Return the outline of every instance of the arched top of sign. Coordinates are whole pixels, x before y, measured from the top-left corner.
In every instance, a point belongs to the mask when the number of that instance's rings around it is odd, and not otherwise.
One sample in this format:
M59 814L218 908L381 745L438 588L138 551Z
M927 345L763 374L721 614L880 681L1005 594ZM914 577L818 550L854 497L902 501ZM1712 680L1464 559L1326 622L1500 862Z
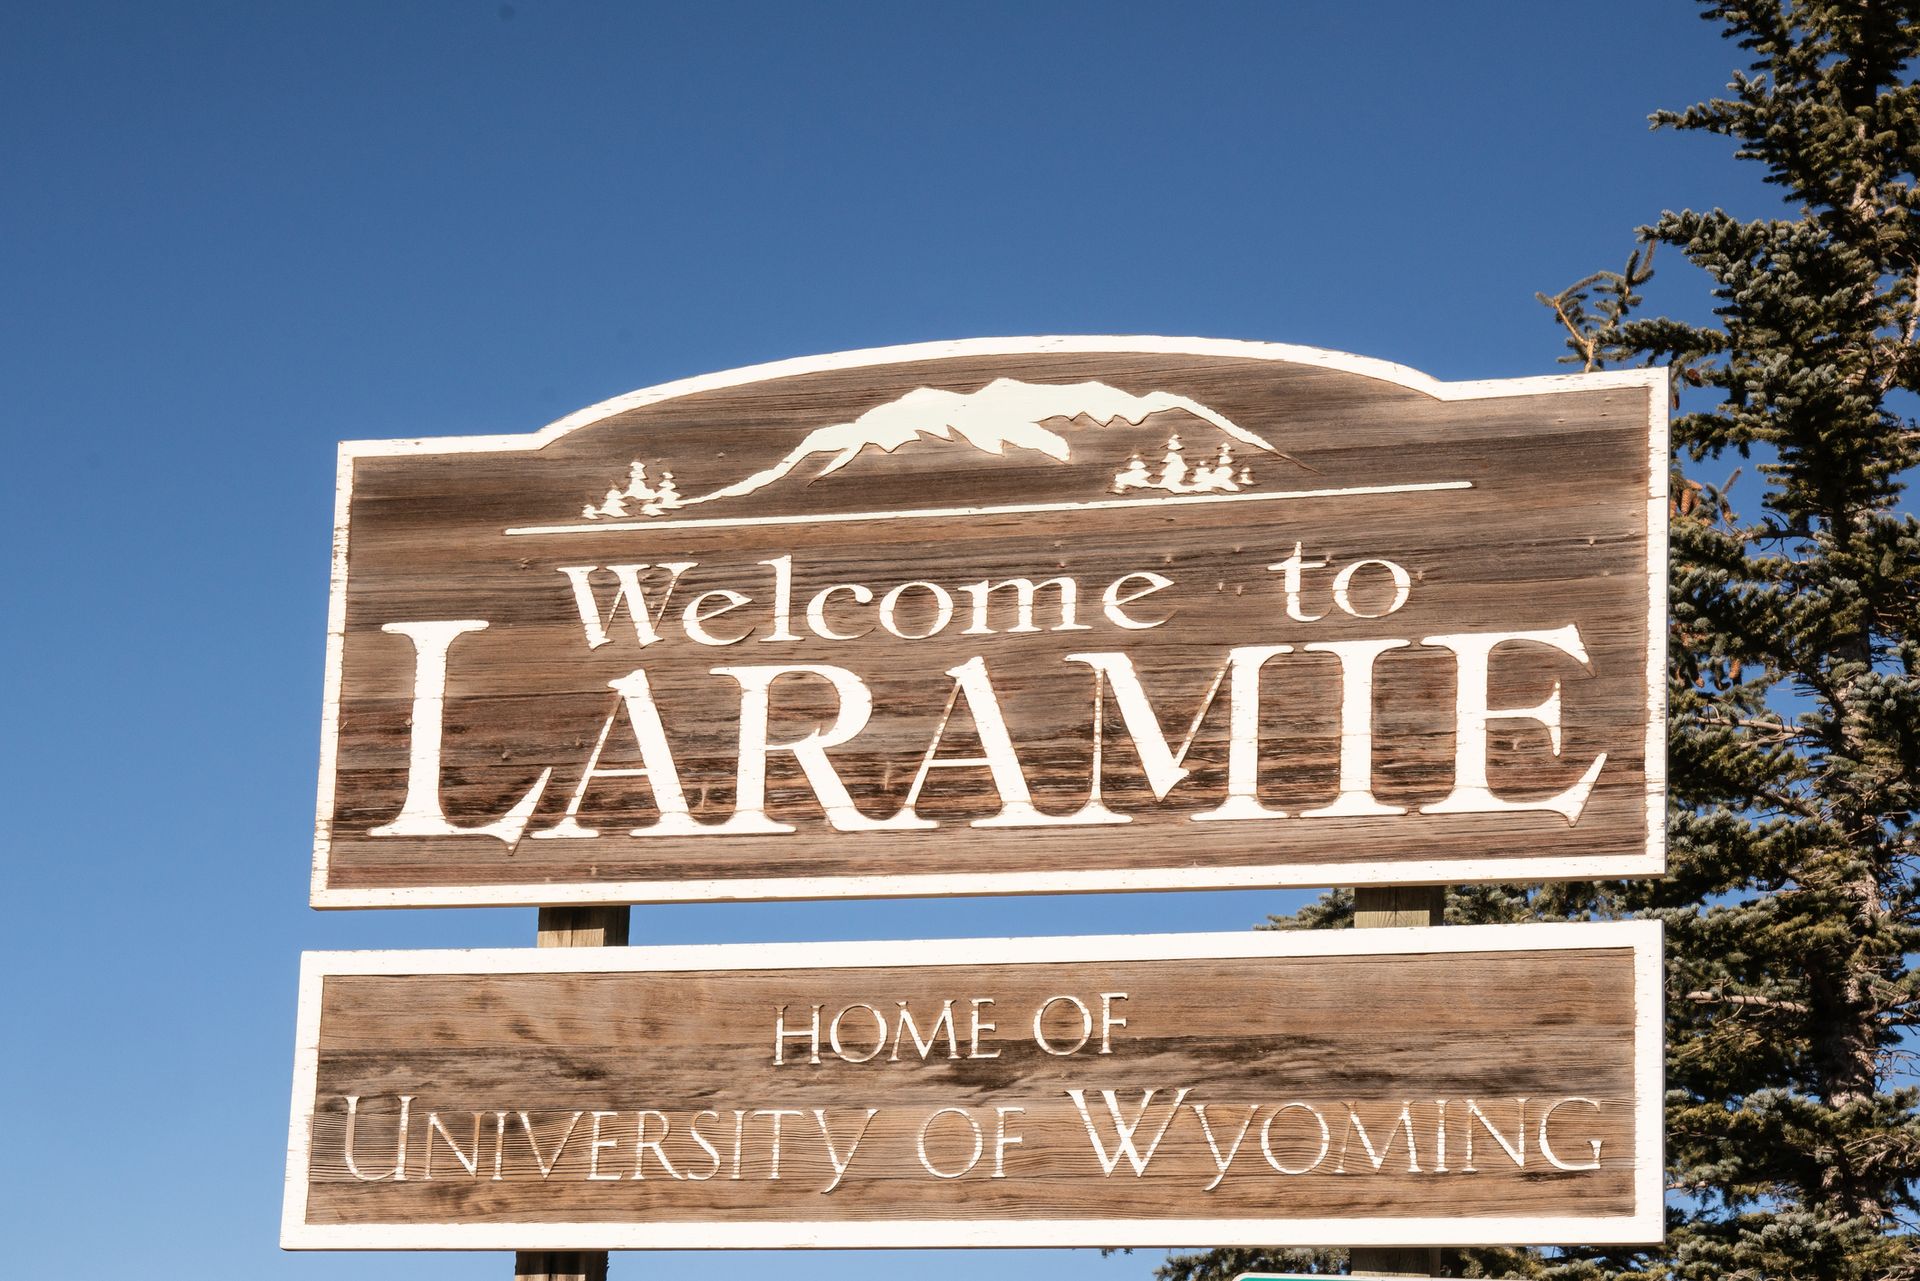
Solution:
M1448 382L1392 361L1304 345L1228 339L1142 335L1053 335L979 338L895 345L791 358L689 377L627 392L576 410L530 434L345 442L342 451L359 457L394 453L535 450L622 413L695 394L802 375L958 358L1052 354L1175 355L1284 362L1357 375L1423 394L1441 402L1615 387L1666 388L1665 369L1635 369Z

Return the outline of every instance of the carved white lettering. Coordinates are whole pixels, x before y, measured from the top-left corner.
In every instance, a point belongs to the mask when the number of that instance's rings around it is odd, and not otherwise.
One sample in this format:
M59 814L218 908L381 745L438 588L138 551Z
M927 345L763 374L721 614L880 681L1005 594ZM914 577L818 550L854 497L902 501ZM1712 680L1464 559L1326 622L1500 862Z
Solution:
M776 1181L780 1179L782 1128L783 1117L800 1117L804 1113L795 1109L767 1108L753 1111L754 1117L771 1117L770 1171L768 1178Z
M413 837L469 835L492 837L512 847L517 844L552 774L551 766L543 771L533 786L502 818L486 824L464 828L453 825L446 817L439 801L448 652L456 637L488 628L487 620L443 621L388 623L381 630L409 637L416 651L407 788L400 813L392 822L372 828L368 835Z
M900 1061L900 1047L903 1034L911 1037L921 1059L925 1060L940 1036L941 1028L945 1028L948 1044L947 1059L960 1058L953 1016L953 1001L949 999L943 1002L940 1012L923 1042L907 1001L897 1001L898 1011L889 1062Z
M1286 811L1265 807L1258 799L1261 667L1271 658L1292 652L1293 646L1283 645L1240 647L1230 650L1228 788L1226 799L1214 809L1190 816L1192 821L1230 821L1285 818Z
M671 1131L671 1123L665 1114L656 1110L648 1109L640 1112L636 1123L635 1154L634 1167L631 1178L637 1180L645 1180L644 1165L647 1152L651 1150L656 1159L671 1179L680 1180L684 1177L674 1166L661 1146ZM657 1118L661 1125L660 1135L656 1138L649 1138L647 1133L649 1121Z
M968 1059L991 1059L1000 1057L999 1049L989 1052L982 1049L981 1038L983 1033L995 1031L997 1024L981 1021L982 1007L995 1004L993 998L971 998L970 1031Z
M1021 1145L1024 1141L1022 1136L1010 1132L1007 1123L1009 1117L1025 1114L1025 1108L1014 1106L995 1106L996 1118L994 1164L992 1178L1005 1178L1004 1162L1005 1152L1008 1147Z
M1499 645L1524 642L1551 646L1589 667L1591 662L1575 625L1539 631L1465 633L1424 637L1421 644L1450 649L1455 653L1458 679L1456 698L1456 757L1453 793L1440 802L1422 807L1421 813L1434 814L1524 811L1560 812L1570 826L1576 823L1608 755L1603 752L1588 766L1578 781L1555 795L1540 800L1510 801L1495 796L1489 786L1487 724L1492 719L1532 720L1547 728L1553 756L1559 757L1562 745L1561 684L1555 679L1550 695L1539 704L1522 708L1491 708L1488 703L1490 655Z
M931 770L986 766L1002 803L998 814L972 821L974 827L1026 827L1084 825L1125 821L1111 815L1088 815L1084 810L1073 815L1049 816L1035 809L1019 760L982 656L976 656L945 673L956 681L940 720L917 769L900 812L888 823L895 828L923 830L938 826L934 821L919 819L914 809ZM937 755L958 702L964 696L984 752L982 756L937 760Z
M417 1095L381 1099L379 1132L393 1125L392 1165L368 1170L357 1148L369 1127L365 1099L344 1095L343 1160L350 1177L360 1182L458 1179L706 1182L720 1177L777 1181L822 1174L815 1190L828 1195L845 1186L856 1160L866 1160L882 1175L909 1133L925 1172L938 1179L1019 1176L1008 1152L1026 1144L1019 1126L1030 1105L997 1105L989 1097L880 1121L888 1107L858 1099L740 1109L667 1110L614 1103L598 1111L549 1112L411 1109ZM1260 1156L1250 1159L1277 1174L1527 1176L1530 1140L1538 1140L1539 1166L1574 1175L1602 1170L1601 1100L1580 1095L1552 1096L1535 1109L1527 1096L1430 1100L1433 1129L1410 1100L1196 1102L1193 1087L1132 1089L1063 1088L1103 1178L1147 1176L1162 1147L1190 1154L1191 1141L1172 1134L1190 1112L1212 1166L1187 1175L1201 1192L1216 1192L1236 1170L1257 1129ZM931 1029L918 1027L903 999L884 1017L874 1003L810 1006L805 1027L776 1005L776 1063L814 1058L824 1038L846 1062L869 1062L890 1046L889 1064L996 1057L974 1037L963 1047L955 1011L964 1001L984 1032L992 997L943 999ZM1105 1047L1126 1021L1112 1014L1126 994L1107 992L1097 1013L1091 1000L1063 994L1042 1001L1033 1027L1041 1052L1058 1057ZM855 1045L850 1054L835 1039L842 1016L872 1030L873 1048ZM515 1120L534 1161L507 1159L510 1125ZM1465 1164L1449 1168L1461 1142L1454 1104L1465 1104ZM1495 1172L1482 1167L1489 1137L1507 1159ZM882 1156L859 1157L877 1124L884 1139ZM734 1119L731 1152L723 1138L728 1110ZM484 1169L487 1130L492 1130L491 1173ZM421 1120L422 1145L410 1143L413 1120ZM1423 1136L1432 1142L1425 1163L1418 1147ZM1336 1152L1330 1120L1342 1120ZM570 1161L565 1153L576 1136L582 1141Z
M870 624L858 631L845 633L834 629L827 623L826 610L832 596L837 593L846 593L858 604L870 604L874 598L873 590L861 584L833 584L816 593L808 602L806 612L808 626L815 634L826 640L846 641L858 639L872 632L875 625Z
M1555 1168L1566 1171L1585 1171L1600 1169L1603 1141L1599 1139L1587 1139L1591 1158L1585 1162L1569 1162L1562 1160L1551 1146L1548 1127L1556 1111L1570 1104L1577 1104L1591 1108L1598 1112L1602 1105L1596 1100L1583 1097L1569 1097L1558 1100L1543 1111L1538 1128L1538 1146L1542 1156Z
M1140 571L1126 574L1112 581L1102 595L1102 611L1105 617L1116 626L1129 630L1146 630L1163 625L1173 617L1172 612L1162 618L1142 621L1128 614L1123 607L1133 603L1173 585L1172 580L1154 571ZM1130 589L1125 585L1137 579L1146 585L1138 589Z
M1128 1000L1128 994L1124 992L1105 992L1100 994L1101 1000L1101 1029L1099 1054L1106 1055L1111 1053L1111 1034L1113 1029L1127 1026L1127 1019L1114 1015L1113 1008L1115 1002Z
M1134 1135L1145 1120L1157 1089L1150 1088L1144 1091L1140 1102L1131 1119L1122 1116L1114 1090L1099 1091L1116 1134L1114 1147L1110 1154L1086 1105L1084 1091L1077 1089L1065 1090L1076 1106L1105 1177L1111 1177L1123 1155L1127 1159L1137 1178L1142 1176L1170 1127L1190 1088L1182 1087L1177 1092L1172 1104L1143 1154L1135 1145Z
M810 1024L806 1030L788 1031L786 1027L786 1004L776 1007L776 1019L773 1063L777 1066L784 1065L786 1042L795 1039L808 1041L810 1045L807 1063L820 1064L820 1018L823 1005L815 1004L811 1007ZM838 1017L834 1021L836 1052L839 1048L837 1040Z
M797 830L791 825L775 821L764 812L767 757L779 751L794 756L832 826L841 831L897 830L921 826L908 809L888 820L867 818L855 806L825 750L851 740L865 727L871 713L872 695L863 681L852 672L838 666L802 664L714 667L713 674L733 678L741 690L736 812L725 823L710 830L723 833L779 834ZM768 736L770 688L781 676L812 676L829 681L840 703L832 725L825 730L814 730L788 743L772 742Z
M819 1127L829 1160L834 1172L834 1178L821 1190L824 1195L833 1192L841 1182L852 1160L872 1121L879 1112L879 1108L868 1108L859 1128L847 1150L844 1159L838 1152L828 1125L825 1108L814 1108L813 1114Z
M591 1118L587 1179L591 1181L620 1181L621 1175L616 1172L602 1173L599 1168L600 1152L617 1147L617 1138L612 1136L602 1138L602 1122L610 1118L618 1119L620 1113L616 1111L592 1111Z
M681 576L697 566L697 562L672 562L659 565L670 576L657 606L648 606L640 575L656 567L648 564L608 565L607 569L614 574L618 585L613 600L604 612L600 609L590 578L599 566L557 567L570 583L575 604L584 629L588 648L597 649L611 642L610 627L622 604L626 604L638 643L645 648L660 639L657 629Z
M736 636L718 636L707 629L706 624L716 618L752 603L751 598L733 589L719 589L701 593L688 604L682 614L683 628L688 637L698 644L715 647L729 646L746 640L756 628L750 624ZM710 607L708 602L716 600L722 602L716 607Z
M1183 763L1216 696L1226 669L1214 677L1176 753L1168 744L1158 716L1146 694L1128 654L1115 652L1067 654L1064 661L1086 664L1095 672L1094 768L1091 807L1099 803L1104 745L1103 692L1110 687L1155 799L1160 801L1190 772ZM1104 821L1131 821L1124 817L1112 815Z
M1324 1161L1330 1150L1330 1130L1323 1114L1311 1105L1300 1101L1292 1101L1278 1107L1262 1124L1261 1137L1262 1152L1268 1164L1282 1175L1299 1175L1307 1173L1316 1168ZM1283 1163L1274 1152L1271 1143L1271 1133L1274 1123L1287 1113L1295 1110L1306 1112L1316 1124L1319 1136L1319 1145L1312 1160L1300 1167L1291 1167Z
M1333 581L1333 599L1338 608L1353 617L1373 619L1391 615L1404 606L1410 593L1411 579L1405 568L1392 561L1380 559L1365 559L1346 564L1336 575ZM1394 595L1385 609L1374 612L1363 611L1353 606L1350 600L1350 592L1352 581L1358 571L1369 566L1379 566L1387 571L1394 588Z
M1033 1021L1033 1036L1036 1045L1049 1055L1064 1057L1073 1054L1086 1045L1092 1036L1093 1020L1089 1008L1077 998L1071 995L1058 995L1047 998L1036 1011ZM1057 1048L1044 1033L1043 1024L1050 1009L1061 1001L1071 1004L1078 1013L1082 1024L1078 1038L1071 1047Z
M554 827L532 833L533 839L588 838L598 836L598 831L581 825L577 817L588 788L596 779L616 777L647 777L659 816L654 823L630 830L632 836L688 836L710 831L693 820L687 806L671 748L645 670L637 670L610 683L620 698L601 728L594 747L562 817ZM642 767L600 769L599 764L614 723L623 708L642 755Z
M578 1121L584 1113L580 1111L573 1112L564 1131L554 1149L551 1159L546 1158L541 1152L534 1128L527 1112L520 1110L517 1114L543 1180L547 1179L557 1165L566 1146L576 1129Z
M881 599L879 611L880 626L897 637L910 640L926 639L944 630L952 618L953 602L949 593L937 584L922 580L915 580L895 586ZM929 595L933 603L933 613L924 630L911 632L902 629L896 614L903 596L911 589L918 589Z
M1029 634L1043 631L1086 631L1092 628L1077 621L1078 584L1072 577L1060 576L1036 583L1026 578L1012 578L996 582L986 581L962 586L960 590L971 598L970 624L960 635L987 635L995 632L989 621L990 594L1010 588L1015 595L1015 625L1005 630L1006 634ZM1035 604L1039 590L1048 587L1055 588L1059 607L1059 621L1050 628L1043 629L1034 623Z
M1251 1127L1259 1109L1259 1105L1250 1105L1239 1131L1225 1155L1223 1156L1206 1112L1207 1104L1189 1104L1199 1121L1217 1171L1216 1177L1202 1190L1211 1192L1223 1181L1230 1166Z
M428 1127L423 1178L430 1181L433 1177L434 1137L437 1133L469 1176L477 1177L481 1139L480 1135L482 1112L472 1112L473 1123L472 1154L463 1151L441 1120L438 1112L430 1111L428 1115Z
M856 1003L841 1010L834 1016L829 1029L829 1040L834 1053L846 1062L863 1063L869 1061L886 1048L888 1027L886 1017L875 1007L861 1003ZM874 1019L876 1040L872 1048L863 1054L857 1056L848 1052L841 1039L841 1021L854 1010L864 1010Z
M415 1096L403 1095L400 1099L399 1113L396 1128L397 1137L395 1162L391 1171L373 1175L366 1174L360 1169L355 1156L355 1138L360 1096L345 1096L346 1114L344 1141L344 1159L349 1172L359 1181L406 1181L405 1164L409 1133L410 1104Z
M973 1169L984 1152L984 1134L979 1124L967 1109L958 1107L947 1107L933 1113L920 1125L916 1140L916 1149L922 1166L937 1178L950 1179L962 1177ZM973 1143L971 1155L962 1167L950 1171L941 1169L932 1162L927 1151L927 1135L935 1122L947 1115L959 1116L970 1127Z
M1335 654L1341 666L1340 759L1340 794L1331 804L1301 811L1301 818L1404 815L1406 808L1379 803L1372 795L1372 766L1373 666L1380 653L1406 647L1407 641L1391 639L1313 643L1303 647L1308 652Z
M1514 1142L1509 1142L1482 1110L1476 1100L1466 1099L1468 1114L1465 1142L1465 1158L1463 1172L1471 1173L1477 1172L1474 1162L1474 1121L1478 1120L1487 1134L1491 1136L1518 1168L1525 1169L1527 1128L1526 1111L1527 1097L1518 1097L1516 1101L1518 1116Z
M774 584L772 630L762 638L762 642L786 642L800 639L790 628L793 582L792 559L788 554L758 562L774 571Z
M1285 560L1267 565L1267 570L1282 572L1282 585L1286 600L1285 609L1289 618L1301 622L1313 622L1325 617L1325 612L1311 614L1304 612L1300 599L1303 587L1303 570L1310 568L1324 568L1328 562L1324 560L1307 560L1303 558L1303 545L1297 541L1291 553Z
M719 1152L712 1143L699 1129L699 1123L702 1118L711 1118L717 1121L720 1114L714 1109L704 1109L694 1114L689 1122L688 1131L694 1143L702 1149L712 1161L712 1167L704 1173L698 1173L690 1168L683 1172L686 1180L703 1182L713 1178L721 1168L722 1160Z
M1357 1136L1374 1170L1379 1171L1391 1150L1396 1137L1404 1130L1406 1138L1408 1173L1420 1173L1409 1103L1404 1103L1392 1129L1385 1135L1377 1152L1362 1121L1352 1103L1346 1103L1347 1125L1343 1135L1341 1152L1334 1173L1344 1174L1350 1138Z

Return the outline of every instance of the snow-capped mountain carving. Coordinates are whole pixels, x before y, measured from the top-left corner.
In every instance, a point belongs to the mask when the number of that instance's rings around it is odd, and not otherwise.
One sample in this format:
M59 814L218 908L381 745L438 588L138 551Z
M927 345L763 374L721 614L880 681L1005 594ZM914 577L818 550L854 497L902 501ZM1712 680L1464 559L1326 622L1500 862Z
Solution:
M672 472L662 471L667 491L646 479L646 464L635 459L626 488L614 484L599 503L590 500L580 511L583 519L655 516L722 499L744 497L818 463L807 484L843 469L869 449L890 454L922 438L947 441L998 456L1026 450L1064 464L1072 455L1068 437L1043 425L1050 420L1087 420L1097 427L1136 426L1155 413L1179 409L1220 430L1233 442L1298 463L1266 440L1189 397L1158 391L1135 395L1096 381L1043 385L1001 377L970 393L921 387L845 421L815 428L775 464L708 493L685 498L672 487ZM1223 443L1216 468L1162 475L1156 478L1130 473L1115 477L1116 492L1128 488L1157 489L1172 493L1240 489L1253 481L1244 464L1235 474L1230 443ZM1168 445L1177 452L1177 438Z

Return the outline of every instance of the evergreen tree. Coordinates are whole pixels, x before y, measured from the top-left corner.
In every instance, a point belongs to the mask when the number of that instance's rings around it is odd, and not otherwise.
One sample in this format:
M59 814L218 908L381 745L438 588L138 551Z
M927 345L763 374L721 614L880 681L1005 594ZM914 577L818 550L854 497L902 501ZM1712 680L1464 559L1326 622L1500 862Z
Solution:
M1550 298L1576 364L1668 363L1678 389L1671 516L1669 876L1657 882L1545 887L1475 887L1449 895L1449 921L1509 921L1642 913L1667 922L1669 1235L1662 1250L1459 1251L1456 1273L1584 1281L1622 1277L1899 1281L1920 1276L1914 1179L1920 1174L1920 1104L1904 1042L1920 1008L1909 958L1920 944L1915 808L1920 805L1920 523L1899 507L1920 450L1912 413L1920 376L1920 90L1907 82L1920 46L1920 5L1911 0L1721 0L1704 11L1752 56L1724 97L1653 117L1657 126L1722 135L1786 194L1787 216L1744 221L1720 210L1663 213L1621 272L1599 273ZM1654 248L1664 246L1706 273L1715 305L1710 325L1636 317ZM1339 1269L1338 1255L1216 1251L1170 1259L1157 1273L1170 1281L1214 1281L1250 1266ZM1764 493L1750 520L1736 512L1728 491L1686 472L1730 453L1756 458ZM1307 928L1347 924L1352 901L1338 893L1277 927Z

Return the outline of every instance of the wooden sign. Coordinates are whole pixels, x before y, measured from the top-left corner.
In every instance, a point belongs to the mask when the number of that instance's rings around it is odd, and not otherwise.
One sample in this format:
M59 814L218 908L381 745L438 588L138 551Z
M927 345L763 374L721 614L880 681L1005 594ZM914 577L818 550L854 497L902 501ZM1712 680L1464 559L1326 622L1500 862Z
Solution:
M562 903L1653 876L1663 869L1665 382L1658 370L1445 385L1388 364L1297 348L1195 339L1030 339L965 342L800 360L677 383L606 402L529 436L343 445L313 895L316 906Z
M295 1248L743 1248L1036 1245L1646 1243L1662 1235L1659 925L1627 924L716 947L309 954L304 965L283 1245Z

